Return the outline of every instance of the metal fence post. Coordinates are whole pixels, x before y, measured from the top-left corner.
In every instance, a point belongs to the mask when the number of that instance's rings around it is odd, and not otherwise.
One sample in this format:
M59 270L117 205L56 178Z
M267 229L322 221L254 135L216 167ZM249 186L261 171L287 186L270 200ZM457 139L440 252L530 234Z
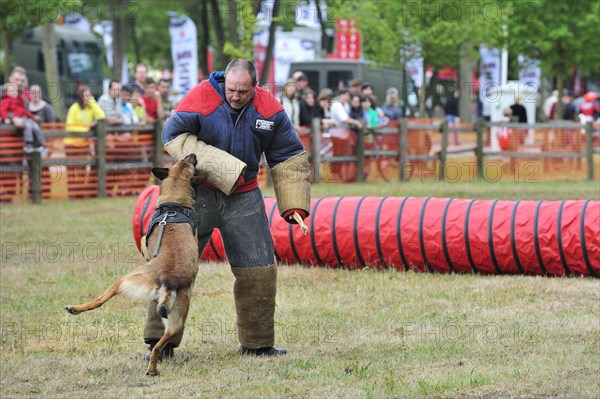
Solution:
M155 122L154 137L154 156L153 162L155 167L162 167L164 160L164 147L162 143L162 123L159 119Z
M585 126L586 140L586 148L585 153L586 151L587 167L587 180L594 180L594 170L593 147L593 126L592 122L587 122Z
M42 161L41 152L36 151L31 154L29 169L29 181L33 204L42 204Z
M399 178L401 182L406 181L406 166L408 155L407 149L408 141L407 137L408 127L408 123L406 118L401 118L399 124L399 151L398 155L399 163Z
M98 198L106 198L106 183L108 171L107 169L106 154L106 120L99 120L96 125L95 129L96 139L96 167L98 179Z
M439 177L441 181L445 180L445 172L447 156L448 143L449 129L449 124L447 119L442 122L441 131L442 136L441 141L441 147L439 156L440 162L440 166Z
M312 137L311 144L311 158L313 166L313 181L315 184L320 183L320 165L321 161L320 152L321 128L321 119L316 117L312 119L311 128Z
M359 182L365 182L365 156L364 152L365 146L365 128L360 128L356 129L357 137L356 159L357 167L357 178Z
M475 124L475 128L477 140L476 145L476 151L477 173L477 179L483 179L483 171L484 153L483 155L484 141L485 123L483 118L478 118Z

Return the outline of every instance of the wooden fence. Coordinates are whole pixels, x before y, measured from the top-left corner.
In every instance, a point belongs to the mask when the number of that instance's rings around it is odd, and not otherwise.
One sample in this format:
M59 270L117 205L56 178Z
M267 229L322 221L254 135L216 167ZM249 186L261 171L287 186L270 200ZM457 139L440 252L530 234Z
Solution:
M548 173L555 178L595 178L600 161L600 142L599 125L562 122L543 124L486 123L481 120L474 124L449 125L445 120L404 120L372 131L337 128L322 131L319 121L315 120L312 127L298 130L300 137L310 155L313 183L364 181L405 181L410 179L458 181L457 173L467 174L474 179L495 179L493 171L509 170L518 175L526 177L531 175L531 167ZM90 133L65 133L64 124L42 125L49 154L43 157L41 153L24 154L22 134L11 125L0 126L0 203L22 202L30 200L34 203L79 198L103 198L111 196L135 196L154 181L150 174L150 167L167 165L171 162L161 143L161 127L149 125L123 126L108 126L101 120ZM262 184L268 184L267 166L263 162L259 176Z

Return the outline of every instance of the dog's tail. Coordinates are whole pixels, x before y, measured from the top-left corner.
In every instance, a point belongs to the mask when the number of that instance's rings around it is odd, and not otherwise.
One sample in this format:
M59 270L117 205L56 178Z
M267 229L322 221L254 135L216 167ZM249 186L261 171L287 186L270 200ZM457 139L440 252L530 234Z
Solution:
M159 291L159 295L157 309L157 313L163 318L167 318L175 302L177 295L176 289L169 285L162 281Z

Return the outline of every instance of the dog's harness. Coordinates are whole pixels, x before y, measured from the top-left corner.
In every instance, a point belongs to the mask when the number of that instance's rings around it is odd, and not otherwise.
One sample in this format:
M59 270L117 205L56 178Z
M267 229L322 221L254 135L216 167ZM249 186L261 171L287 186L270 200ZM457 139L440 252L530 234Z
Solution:
M197 217L195 211L192 209L184 207L182 205L175 203L163 203L165 204L160 204L153 214L150 220L146 236L146 245L148 245L149 238L155 226L158 225L159 229L158 236L153 255L153 258L157 256L159 251L164 230L164 226L168 223L189 223L195 236L197 227Z

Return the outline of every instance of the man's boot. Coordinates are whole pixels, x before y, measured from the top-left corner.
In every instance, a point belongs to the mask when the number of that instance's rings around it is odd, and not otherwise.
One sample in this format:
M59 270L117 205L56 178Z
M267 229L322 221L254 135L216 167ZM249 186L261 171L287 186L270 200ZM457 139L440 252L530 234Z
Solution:
M145 362L149 362L150 357L152 350L164 333L164 325L161 317L157 312L157 301L150 301L148 309L148 314L143 333L144 342L149 345L149 349L144 358ZM183 334L183 329L182 332L172 338L168 344L164 347L159 356L159 361L173 357L174 353L174 348L178 347L181 342Z
M275 307L277 270L275 264L267 266L242 268L236 267L231 268L236 279L234 285L234 295L237 315L238 337L240 344L239 352L243 355L268 356L286 355L287 350L274 347L274 317Z

